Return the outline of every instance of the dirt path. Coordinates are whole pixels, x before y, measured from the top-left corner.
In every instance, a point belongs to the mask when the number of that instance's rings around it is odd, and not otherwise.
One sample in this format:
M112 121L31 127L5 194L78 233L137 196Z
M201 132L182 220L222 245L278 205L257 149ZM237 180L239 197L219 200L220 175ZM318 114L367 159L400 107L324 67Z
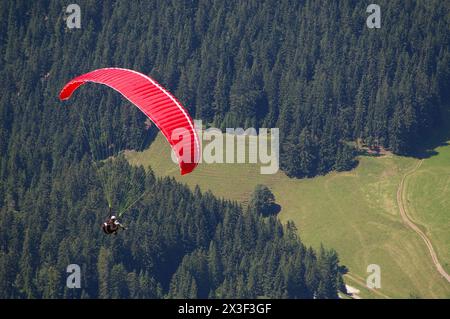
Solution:
M409 176L416 172L418 168L422 165L423 161L424 160L420 160L415 167L406 173L403 177L398 188L397 193L397 201L402 219L405 224L414 231L422 238L426 245L428 249L434 264L439 273L450 283L450 276L444 269L439 262L435 251L429 239L426 235L411 219L408 215L407 211L406 200L406 195L405 182L408 176Z

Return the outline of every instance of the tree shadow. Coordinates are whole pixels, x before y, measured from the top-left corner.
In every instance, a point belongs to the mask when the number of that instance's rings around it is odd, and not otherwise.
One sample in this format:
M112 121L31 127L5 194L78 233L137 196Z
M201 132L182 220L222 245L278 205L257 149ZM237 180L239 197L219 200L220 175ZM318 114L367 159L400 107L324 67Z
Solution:
M281 206L278 204L274 203L269 206L262 214L263 217L268 217L277 215L281 210Z
M372 152L369 150L365 149L361 149L357 151L357 155L360 156L377 157L381 157L385 155L385 154L378 152ZM357 166L356 164L355 167Z
M439 154L438 153L434 148L441 146L444 146L449 144L447 143L443 143L434 146L433 149L419 149L415 150L409 154L407 154L411 157L418 159L426 159Z
M426 159L439 154L436 148L450 145L450 111L443 111L439 121L434 129L431 130L419 140L419 136L417 143L414 145L409 146L409 150L401 154L395 154L418 159ZM357 156L380 157L390 154L392 154L391 151L383 148L376 148L364 147L357 150Z
M344 265L342 265L338 267L338 271L343 275L347 274L349 271L348 267Z
M154 141L156 138L158 134L159 130L155 125L150 125L145 128L145 132L143 133L144 137L140 146L135 150L138 151L142 151L150 147L150 146Z
M407 156L419 159L426 159L439 154L437 150L436 152L436 148L449 145L450 135L450 112L444 112L441 118L440 123L437 124L437 128L434 129L430 134L417 144Z

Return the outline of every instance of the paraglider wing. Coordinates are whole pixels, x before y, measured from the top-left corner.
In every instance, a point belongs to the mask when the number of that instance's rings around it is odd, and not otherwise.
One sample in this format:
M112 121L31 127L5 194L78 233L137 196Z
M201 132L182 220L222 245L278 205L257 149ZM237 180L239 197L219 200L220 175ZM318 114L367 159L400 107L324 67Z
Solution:
M61 100L69 99L73 92L79 87L87 82L103 84L112 88L120 93L143 112L160 130L173 148L178 159L180 170L182 175L189 173L194 170L198 163L200 152L200 146L198 136L191 118L181 103L164 88L153 79L143 74L132 70L117 68L105 68L92 71L77 77L68 82L61 91L59 96Z

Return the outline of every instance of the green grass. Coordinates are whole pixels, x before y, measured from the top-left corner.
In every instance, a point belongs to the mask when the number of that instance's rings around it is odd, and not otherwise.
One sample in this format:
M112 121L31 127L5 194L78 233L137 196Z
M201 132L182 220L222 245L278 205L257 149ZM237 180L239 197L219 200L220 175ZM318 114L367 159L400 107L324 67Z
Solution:
M425 159L420 168L408 179L407 184L408 190L407 197L410 216L424 231L431 240L435 249L442 266L450 273L450 173L450 146L446 145L437 148L438 155Z
M279 216L282 221L293 220L296 224L302 239L307 245L317 247L322 243L337 250L341 260L350 270L351 277L346 277L347 283L361 290L360 296L364 298L407 298L412 295L431 298L450 298L450 285L439 276L432 263L425 245L416 233L404 226L398 211L396 200L396 191L402 176L417 163L416 159L395 156L377 157L361 157L359 166L351 172L335 173L310 179L290 179L281 171L274 175L261 175L258 164L200 164L194 172L185 176L180 176L177 165L170 160L170 147L160 134L149 149L143 152L128 152L127 156L131 164L150 165L158 176L166 175L173 176L179 181L193 187L197 184L204 190L210 190L217 196L239 201L245 204L255 185L260 183L269 186L275 194L277 202L283 208ZM449 223L445 215L449 210L443 210L449 203L442 192L434 195L441 198L441 204L434 206L433 214L425 214L426 205L435 205L432 197L423 200L422 196L441 191L444 187L436 188L432 179L418 188L414 188L415 181L411 178L407 186L411 191L411 201L415 206L413 218L426 226L440 256L448 261L449 233L442 235ZM381 268L381 289L376 293L370 291L363 285L367 276L366 269L369 264L378 264ZM440 162L442 171L447 160L439 155L428 160ZM448 173L447 178L441 185L447 185L450 180ZM450 158L450 146L444 153ZM429 166L426 159L423 169ZM439 170L436 179L443 174ZM417 206L416 201L424 206ZM423 175L418 173L417 178Z

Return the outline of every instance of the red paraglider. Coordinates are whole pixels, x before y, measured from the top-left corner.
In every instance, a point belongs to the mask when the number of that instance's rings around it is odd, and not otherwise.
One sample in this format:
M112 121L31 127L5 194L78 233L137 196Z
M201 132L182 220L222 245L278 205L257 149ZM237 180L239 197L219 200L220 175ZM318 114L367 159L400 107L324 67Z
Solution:
M61 100L69 99L73 92L79 87L87 82L103 84L114 89L120 93L143 112L161 131L172 147L176 154L182 175L192 172L198 164L200 153L200 148L199 139L192 120L188 113L178 100L153 79L143 74L132 70L117 68L106 68L95 70L77 77L68 82L61 91L59 96Z

